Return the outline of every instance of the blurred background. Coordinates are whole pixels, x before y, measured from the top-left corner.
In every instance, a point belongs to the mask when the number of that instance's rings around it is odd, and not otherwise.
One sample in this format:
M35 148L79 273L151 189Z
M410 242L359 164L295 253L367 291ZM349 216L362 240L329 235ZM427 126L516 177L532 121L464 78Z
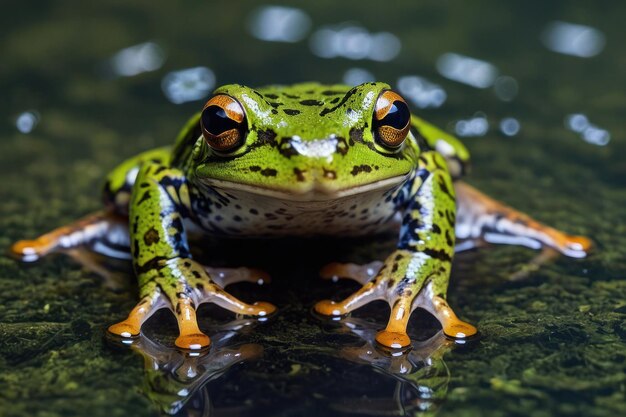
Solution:
M459 256L450 297L457 309L482 330L483 342L469 351L447 353L447 401L443 408L422 405L422 412L461 415L626 415L623 385L626 378L626 264L622 249L625 245L626 107L625 2L457 0L376 2L360 0L303 2L109 0L105 2L3 0L0 21L0 185L0 247L5 248L18 238L31 237L99 208L101 180L112 167L141 150L171 143L187 118L199 109L215 87L232 82L254 86L311 81L354 85L371 80L385 81L407 98L415 113L462 138L472 153L473 171L468 181L491 195L568 232L593 237L598 251L585 261L560 260L535 272L529 281L509 283L506 277L526 266L533 252L520 248L500 248ZM27 268L3 256L0 264L0 415L159 415L158 409L141 387L142 363L127 351L113 354L103 341L103 330L134 303L134 290L115 294L67 258L56 258ZM222 387L222 404L243 385L260 384L247 398L279 398L267 415L305 415L320 411L349 415L351 410L327 411L325 397L311 394L321 378L334 377L348 385L364 379L351 363L338 363L316 356L303 361L282 337L280 325L272 339L282 350L268 354L266 361L229 375ZM327 297L333 286L299 299L297 285L289 284L284 301L299 306L290 312L306 321L313 299ZM380 376L361 395L367 397L395 379ZM291 364L278 380L268 377L278 360ZM306 268L313 289L318 264ZM352 414L385 414L366 407ZM284 376L298 373L298 384ZM307 397L300 404L285 400Z

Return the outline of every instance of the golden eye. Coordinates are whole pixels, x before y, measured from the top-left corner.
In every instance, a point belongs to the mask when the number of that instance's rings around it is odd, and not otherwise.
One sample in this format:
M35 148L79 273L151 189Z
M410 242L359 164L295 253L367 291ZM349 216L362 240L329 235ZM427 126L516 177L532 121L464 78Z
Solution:
M244 109L238 101L228 95L220 94L211 98L203 108L200 120L203 135L208 145L214 150L220 152L226 152L231 151L241 146L244 142L247 126Z
M407 136L410 129L410 122L411 118L408 106L403 98L393 91L387 90L381 93L377 100L373 121L373 128L374 134L379 143L385 147L395 149L401 146Z

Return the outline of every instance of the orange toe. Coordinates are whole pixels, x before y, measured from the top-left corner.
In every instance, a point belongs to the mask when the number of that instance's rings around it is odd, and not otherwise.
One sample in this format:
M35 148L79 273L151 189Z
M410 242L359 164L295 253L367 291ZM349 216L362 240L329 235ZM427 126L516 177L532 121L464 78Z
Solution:
M448 326L444 326L443 330L446 336L456 339L464 339L476 335L477 331L477 328L470 324L463 322L459 321Z
M384 330L379 332L376 336L376 340L379 344L388 348L396 349L408 347L412 342L406 333L394 332Z
M175 340L175 345L180 348L194 350L198 350L209 347L211 343L210 338L206 335L202 333L193 333L191 334L181 335Z
M116 324L111 325L108 329L109 332L115 335L127 338L130 337L138 336L140 332L140 328L132 323L130 323L127 321L123 321Z
M315 311L320 314L328 316L340 316L346 314L345 309L339 304L333 301L329 300L323 300L316 303L314 307Z
M39 241L35 240L20 240L12 245L10 249L10 254L15 257L25 262L32 262L38 260L43 252L47 249L46 245Z
M268 302L266 302L260 301L253 304L256 310L252 313L256 316L261 316L261 317L269 315L275 312L277 309L274 305Z
M576 250L580 250L586 252L588 252L592 247L592 241L586 237L582 236L569 236L567 245L571 248Z

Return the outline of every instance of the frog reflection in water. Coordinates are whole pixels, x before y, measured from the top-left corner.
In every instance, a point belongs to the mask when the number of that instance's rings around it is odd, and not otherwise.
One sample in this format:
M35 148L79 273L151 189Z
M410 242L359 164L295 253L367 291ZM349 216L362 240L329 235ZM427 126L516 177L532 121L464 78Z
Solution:
M388 324L376 337L377 342L387 347L404 347L410 344L406 329L410 314L418 307L431 312L440 322L447 337L466 338L476 334L476 328L460 320L445 300L456 238L472 244L497 236L535 247L551 247L572 257L584 257L591 244L586 238L570 236L539 223L456 180L465 172L470 155L458 140L410 113L405 100L383 83L367 83L354 87L308 83L255 89L239 85L227 85L217 89L200 114L194 115L179 135L174 146L145 152L117 167L109 176L105 188L106 210L32 240L17 242L11 250L25 260L34 260L47 253L86 244L106 253L129 247L139 284L140 301L123 322L110 326L109 332L127 337L139 335L142 325L158 308L169 307L175 314L180 328L176 346L195 350L210 345L210 340L197 326L196 309L200 303L211 302L239 314L258 316L270 315L276 308L265 301L248 304L230 295L222 286L238 279L252 279L254 270L216 270L191 259L188 234L249 238L324 235L340 237L376 235L394 228L400 233L396 248L385 260L360 267L352 264L336 264L325 269L324 274L355 278L364 284L362 288L341 302L321 301L314 308L322 315L341 316L374 300L385 299L391 308ZM128 219L126 232L119 234L119 218Z

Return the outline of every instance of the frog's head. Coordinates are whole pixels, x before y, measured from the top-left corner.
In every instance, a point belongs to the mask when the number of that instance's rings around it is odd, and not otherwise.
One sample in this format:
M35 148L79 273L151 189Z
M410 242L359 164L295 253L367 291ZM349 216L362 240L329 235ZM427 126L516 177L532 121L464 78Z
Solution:
M195 173L197 179L211 185L297 199L319 199L334 198L376 189L389 189L403 182L415 166L419 149L410 131L410 113L404 100L385 83L367 83L352 88L341 85L323 85L308 83L289 86L272 86L255 90L241 85L228 85L218 88L205 106L200 118L204 138Z

